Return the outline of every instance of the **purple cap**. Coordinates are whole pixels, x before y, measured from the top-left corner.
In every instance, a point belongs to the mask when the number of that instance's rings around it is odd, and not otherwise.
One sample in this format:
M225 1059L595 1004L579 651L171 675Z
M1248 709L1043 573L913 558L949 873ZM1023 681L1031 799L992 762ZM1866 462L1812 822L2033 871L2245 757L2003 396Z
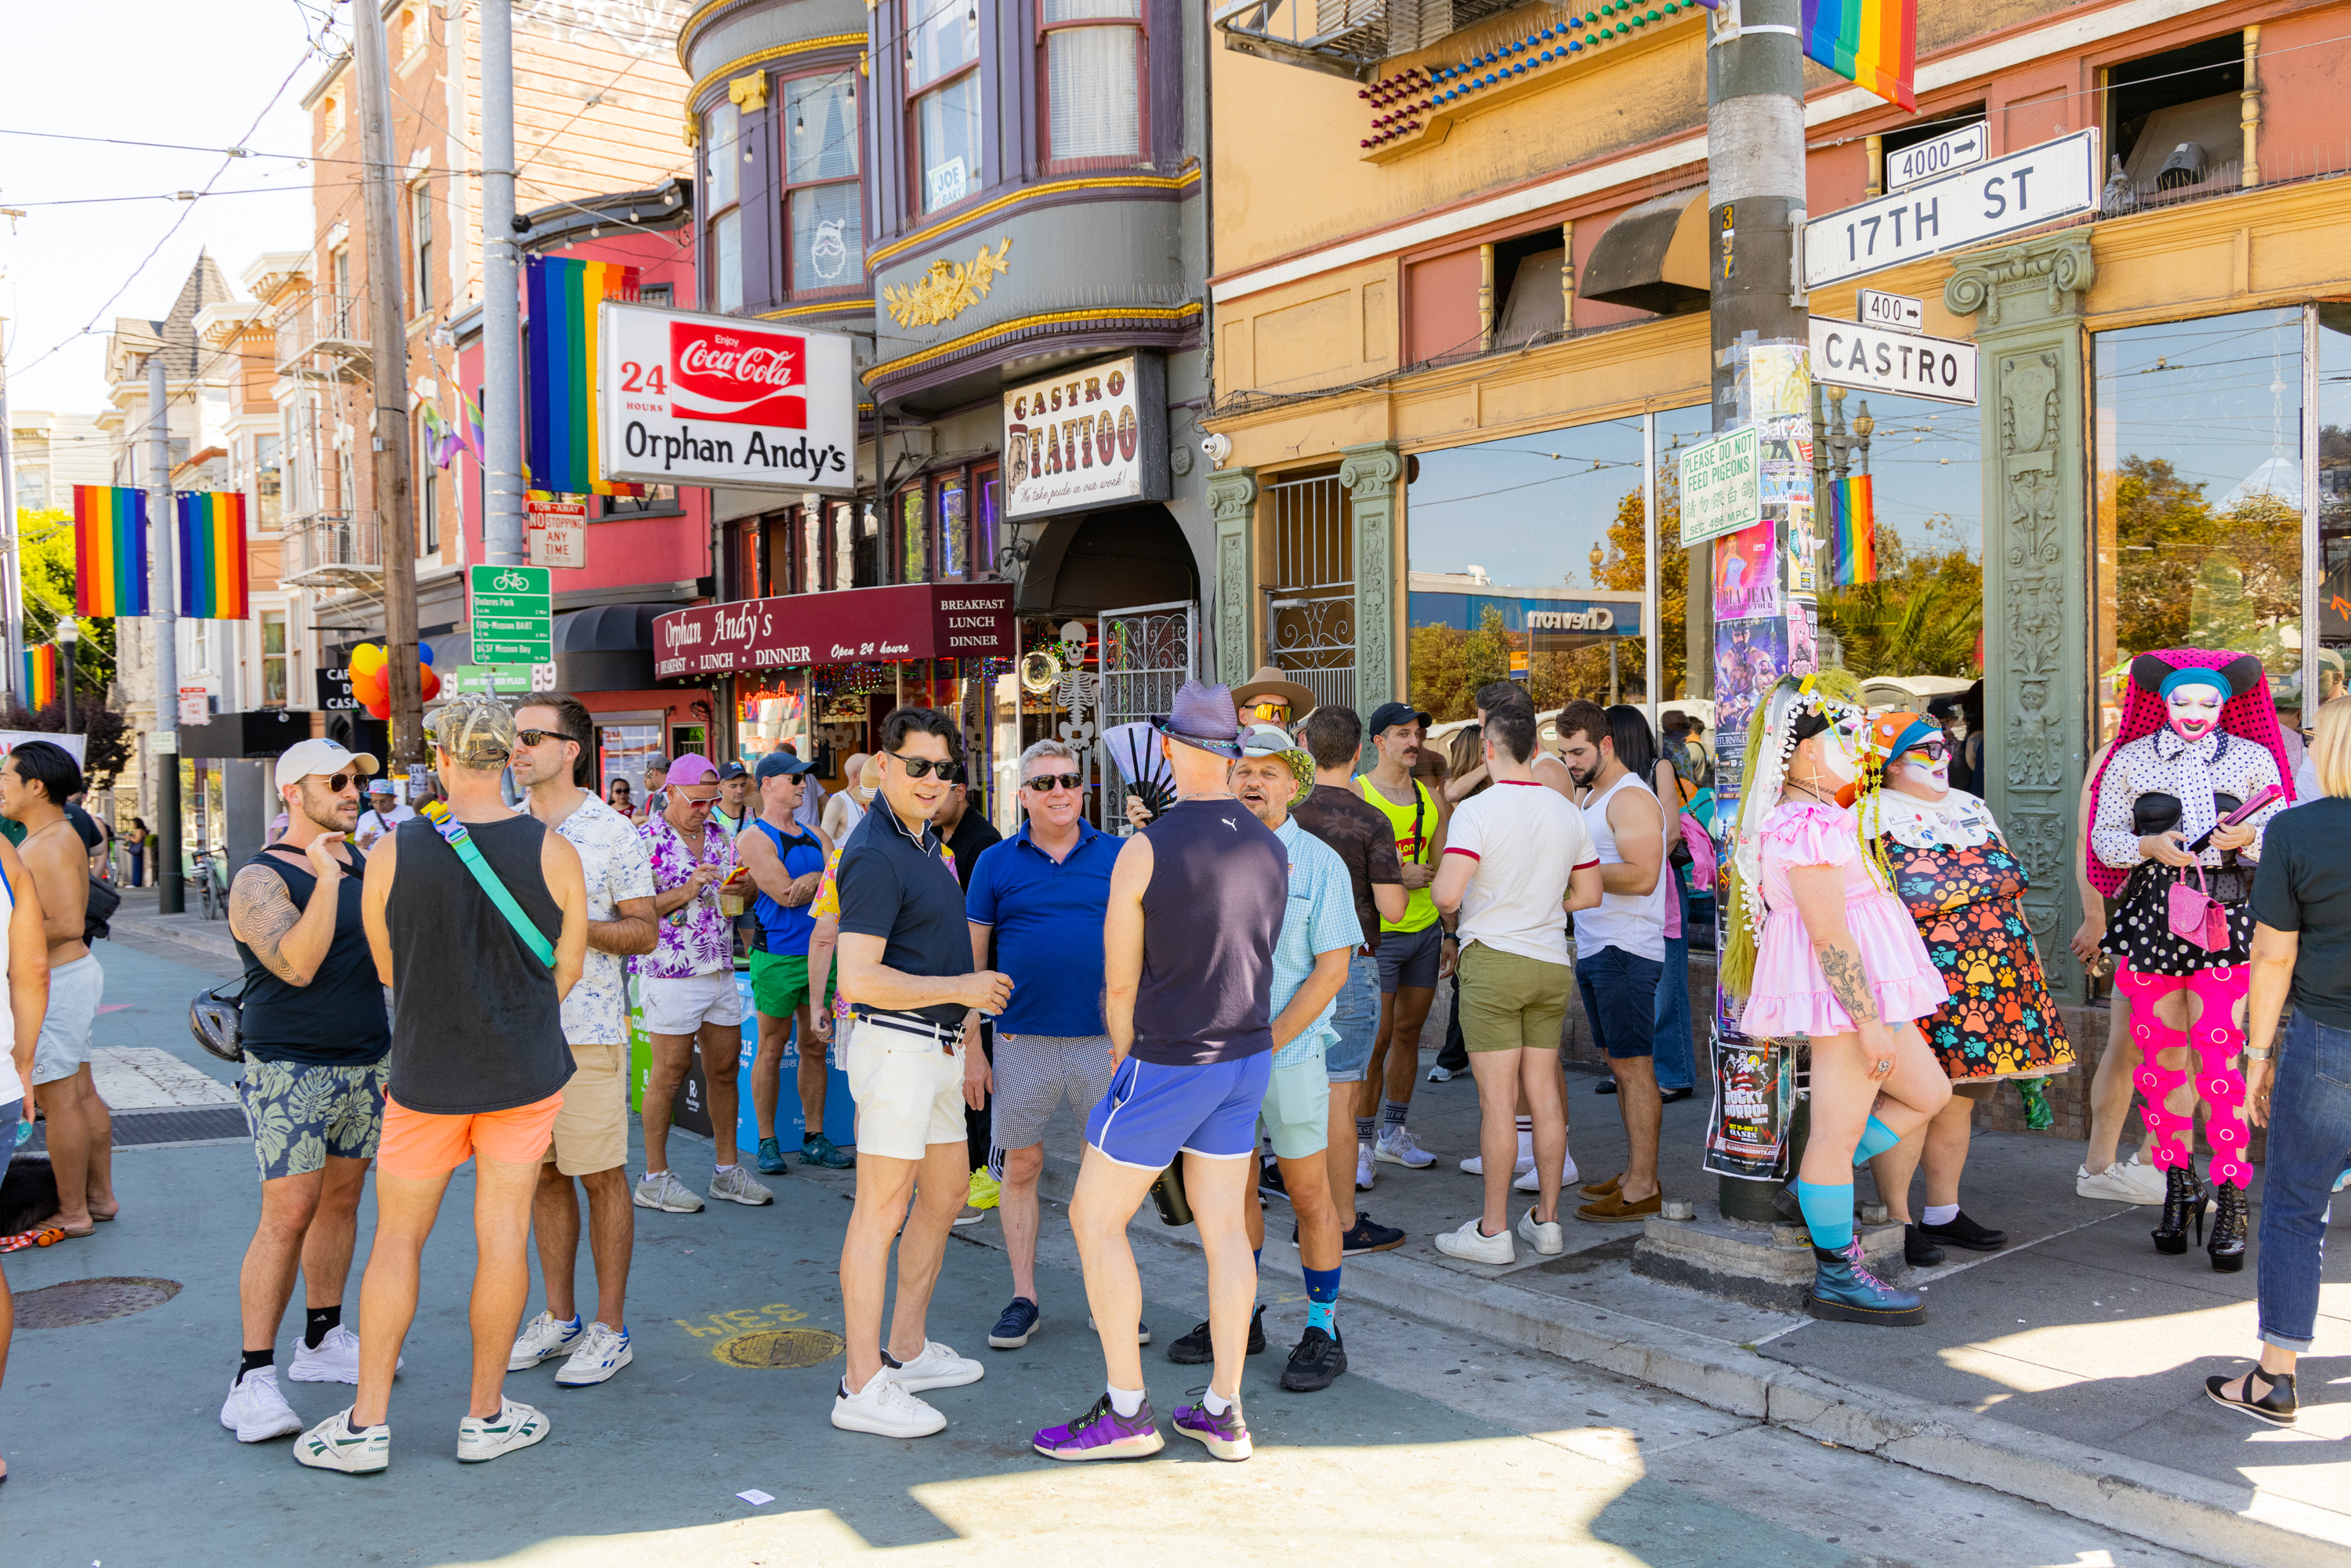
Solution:
M664 781L668 787L685 788L716 780L718 771L708 758L699 754L680 755L670 766Z
M1171 716L1158 727L1168 737L1224 757L1238 758L1241 754L1239 719L1229 688L1223 685L1208 685L1194 680L1186 682L1176 694Z

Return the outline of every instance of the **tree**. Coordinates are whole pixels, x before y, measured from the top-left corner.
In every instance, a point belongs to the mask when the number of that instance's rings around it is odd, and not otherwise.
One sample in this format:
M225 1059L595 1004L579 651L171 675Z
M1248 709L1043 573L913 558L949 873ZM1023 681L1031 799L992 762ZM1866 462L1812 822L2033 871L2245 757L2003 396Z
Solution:
M2301 513L2272 493L2254 493L2223 514L2206 497L2204 483L2181 479L2168 459L2134 455L2123 457L2113 483L2116 647L2126 655L2165 647L2200 646L2254 652L2274 669L2298 665L2299 654L2284 648L2282 628L2299 623L2301 588Z
M1980 561L1961 545L1914 555L1892 528L1877 530L1878 580L1824 591L1819 600L1823 628L1841 643L1844 666L1857 676L1924 674L1971 678L1980 673L1976 652L1982 619L1982 573Z

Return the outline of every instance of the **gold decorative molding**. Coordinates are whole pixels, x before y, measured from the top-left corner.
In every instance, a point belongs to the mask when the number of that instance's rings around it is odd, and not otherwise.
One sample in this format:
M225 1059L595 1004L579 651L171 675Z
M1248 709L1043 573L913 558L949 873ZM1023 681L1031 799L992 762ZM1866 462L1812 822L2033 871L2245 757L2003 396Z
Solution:
M922 327L949 322L989 293L995 277L1008 274L1010 236L1006 235L993 253L983 242L968 266L940 257L915 284L884 287L883 292L891 318L902 327Z
M740 110L748 112L767 108L768 97L768 78L764 71L755 71L729 81L727 89L730 100Z
M684 101L690 112L700 103L703 94L720 80L731 80L734 75L754 66L763 66L799 56L838 47L862 47L868 42L868 35L861 32L823 36L758 50L722 64L695 80L687 91Z
M862 374L868 384L944 357L1016 338L1024 332L1043 327L1115 320L1120 323L1152 322L1176 325L1201 317L1204 306L1196 300L1174 308L1111 306L1041 313L987 327L898 359L870 366Z
M973 225L1013 208L1081 191L1182 191L1202 180L1203 170L1196 164L1176 175L1123 174L1073 178L1027 186L905 235L869 253L869 264L877 268L903 255L925 247L953 229Z

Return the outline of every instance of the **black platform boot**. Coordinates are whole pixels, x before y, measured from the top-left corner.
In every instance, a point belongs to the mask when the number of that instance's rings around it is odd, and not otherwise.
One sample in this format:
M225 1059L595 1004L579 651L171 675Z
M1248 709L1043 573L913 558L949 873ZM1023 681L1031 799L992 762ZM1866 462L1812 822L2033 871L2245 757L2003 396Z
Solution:
M2199 1243L2203 1238L2203 1217L2210 1197L2202 1184L2185 1165L2170 1166L2167 1172L2167 1193L2158 1226L2150 1233L2158 1252L2171 1255L2184 1254L2188 1247L2187 1232L2192 1217Z
M2240 1272L2244 1265L2248 1231L2248 1201L2246 1188L2225 1181L2218 1186L2218 1202L2210 1239L2207 1248L2214 1271Z

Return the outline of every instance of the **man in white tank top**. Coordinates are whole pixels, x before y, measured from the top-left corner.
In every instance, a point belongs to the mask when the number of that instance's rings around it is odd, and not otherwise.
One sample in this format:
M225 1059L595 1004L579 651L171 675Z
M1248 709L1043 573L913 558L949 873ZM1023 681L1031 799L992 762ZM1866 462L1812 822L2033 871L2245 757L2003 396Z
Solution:
M1585 824L1599 852L1603 897L1598 907L1575 913L1576 980L1591 1026L1614 1072L1619 1109L1630 1147L1621 1176L1583 1188L1589 1201L1577 1210L1580 1218L1597 1222L1634 1222L1660 1212L1662 1197L1656 1175L1661 1105L1653 1061L1656 995L1665 967L1665 897L1663 811L1650 788L1616 757L1606 714L1598 705L1581 700L1565 706L1555 724L1563 758L1580 792Z

